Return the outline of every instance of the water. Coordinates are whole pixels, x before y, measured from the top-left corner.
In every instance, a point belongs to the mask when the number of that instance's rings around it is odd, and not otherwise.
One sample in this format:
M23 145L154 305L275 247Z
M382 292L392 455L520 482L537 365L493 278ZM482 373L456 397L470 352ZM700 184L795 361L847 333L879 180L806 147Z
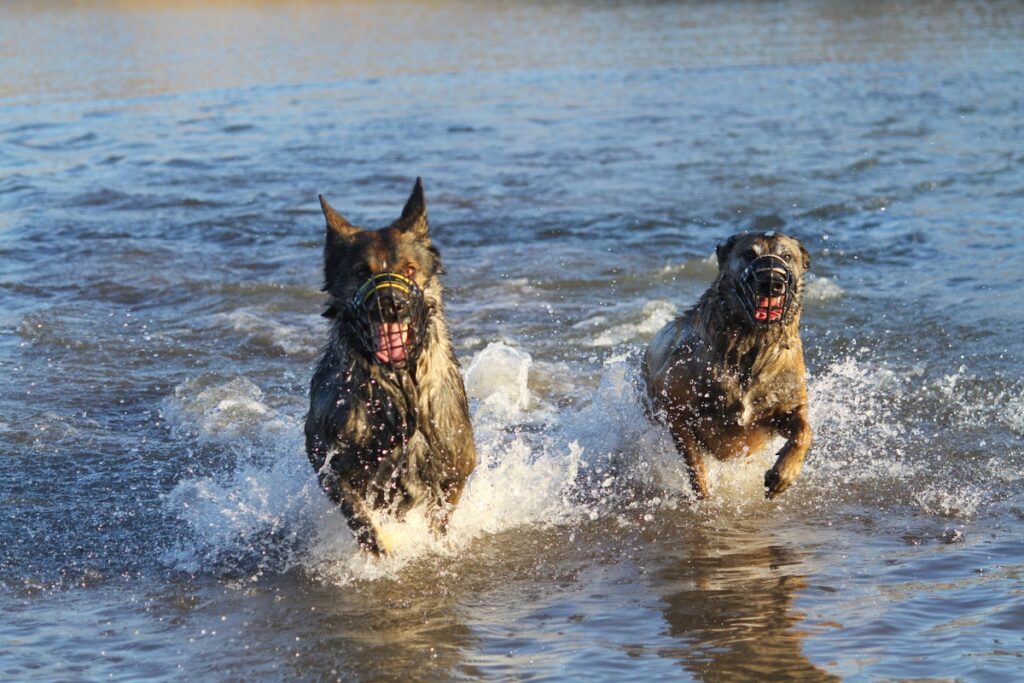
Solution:
M381 680L385 679L1008 680L1024 676L1024 480L1021 276L1024 253L1024 9L1017 3L581 3L237 3L7 3L0 14L0 290L0 501L0 671L10 680ZM339 516L318 492L301 446L306 385L326 329L318 314L322 225L318 192L358 223L379 225L394 219L416 175L424 176L435 239L444 255L454 340L467 375L481 460L446 541L431 540L421 519L389 525L399 550L383 562L360 556ZM815 444L799 482L777 502L761 501L758 488L771 454L710 468L714 500L695 506L667 434L646 422L634 391L639 352L656 329L696 298L713 276L715 242L744 229L782 230L802 239L814 257L804 321Z

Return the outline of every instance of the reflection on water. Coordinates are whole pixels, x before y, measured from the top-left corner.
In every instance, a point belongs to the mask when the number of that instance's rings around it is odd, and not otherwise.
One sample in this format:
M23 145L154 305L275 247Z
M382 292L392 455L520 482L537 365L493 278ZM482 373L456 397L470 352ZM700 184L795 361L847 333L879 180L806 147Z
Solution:
M778 544L765 530L748 530L737 524L720 530L698 524L667 557L673 558L658 568L655 584L665 603L664 614L669 634L681 641L682 646L664 651L665 656L676 657L682 666L703 681L749 681L782 680L837 681L838 677L813 664L804 653L801 623L806 615L793 608L794 597L807 587L807 579L800 569L804 554Z
M306 679L334 671L340 680L399 680L407 678L413 671L420 680L450 680L456 672L464 667L464 654L474 648L476 638L460 617L460 604L467 596L457 590L424 590L410 596L400 584L385 580L378 585L361 585L352 589L353 595L339 596L341 589L331 586L307 585L299 597L289 597L289 607L284 611L254 607L253 618L266 619L268 614L288 625L287 630L296 633L295 654L288 662L293 676ZM273 632L273 623L256 624L258 631ZM305 628L295 626L304 621L309 625Z

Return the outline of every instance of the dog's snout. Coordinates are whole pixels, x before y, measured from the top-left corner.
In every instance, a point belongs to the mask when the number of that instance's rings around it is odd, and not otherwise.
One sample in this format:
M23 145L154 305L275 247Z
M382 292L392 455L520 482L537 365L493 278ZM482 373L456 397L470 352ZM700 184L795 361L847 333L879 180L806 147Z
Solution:
M376 311L383 321L392 322L397 322L408 316L411 308L410 303L406 297L398 295L397 293L385 290L377 294L376 298L376 302L367 307L371 312Z
M794 275L783 259L775 255L764 255L752 261L743 272L738 284L740 299L751 321L757 324L769 324L783 321L792 299L791 293L794 286Z
M402 305L391 291L382 291L377 294L376 297L377 306L384 311L391 311L396 310Z
M378 361L397 367L404 367L415 362L415 358L423 344L427 313L422 292L412 280L394 272L386 272L374 275L357 290L349 306L349 319L354 332L361 342L365 353Z

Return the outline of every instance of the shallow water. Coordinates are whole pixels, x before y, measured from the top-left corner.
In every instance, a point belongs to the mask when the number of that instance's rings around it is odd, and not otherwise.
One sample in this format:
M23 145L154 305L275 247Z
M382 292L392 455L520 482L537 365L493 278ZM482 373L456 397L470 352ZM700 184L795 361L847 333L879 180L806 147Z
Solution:
M0 18L0 291L0 501L0 671L13 680L177 679L206 680L359 679L1010 680L1024 676L1024 409L1021 347L1024 180L1024 11L1018 3L850 3L438 3L5 3ZM471 396L480 461L446 541L432 540L418 518L388 525L399 550L383 562L364 558L314 483L300 437L309 375L326 331L320 312L321 192L355 222L376 226L394 219L417 174L425 179L433 233L447 266L448 310ZM771 454L711 468L713 501L695 506L667 434L646 421L635 391L637 356L656 329L695 300L712 277L715 242L745 229L781 230L800 238L814 255L804 319L815 443L799 482L776 503L760 500L759 484Z

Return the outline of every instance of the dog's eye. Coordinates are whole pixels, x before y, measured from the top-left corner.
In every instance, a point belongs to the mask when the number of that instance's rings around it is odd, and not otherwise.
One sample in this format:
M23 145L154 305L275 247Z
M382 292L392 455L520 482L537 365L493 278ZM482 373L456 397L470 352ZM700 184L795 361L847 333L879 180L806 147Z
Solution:
M413 279L417 271L415 266L411 265L407 265L405 269L404 273L409 279Z

